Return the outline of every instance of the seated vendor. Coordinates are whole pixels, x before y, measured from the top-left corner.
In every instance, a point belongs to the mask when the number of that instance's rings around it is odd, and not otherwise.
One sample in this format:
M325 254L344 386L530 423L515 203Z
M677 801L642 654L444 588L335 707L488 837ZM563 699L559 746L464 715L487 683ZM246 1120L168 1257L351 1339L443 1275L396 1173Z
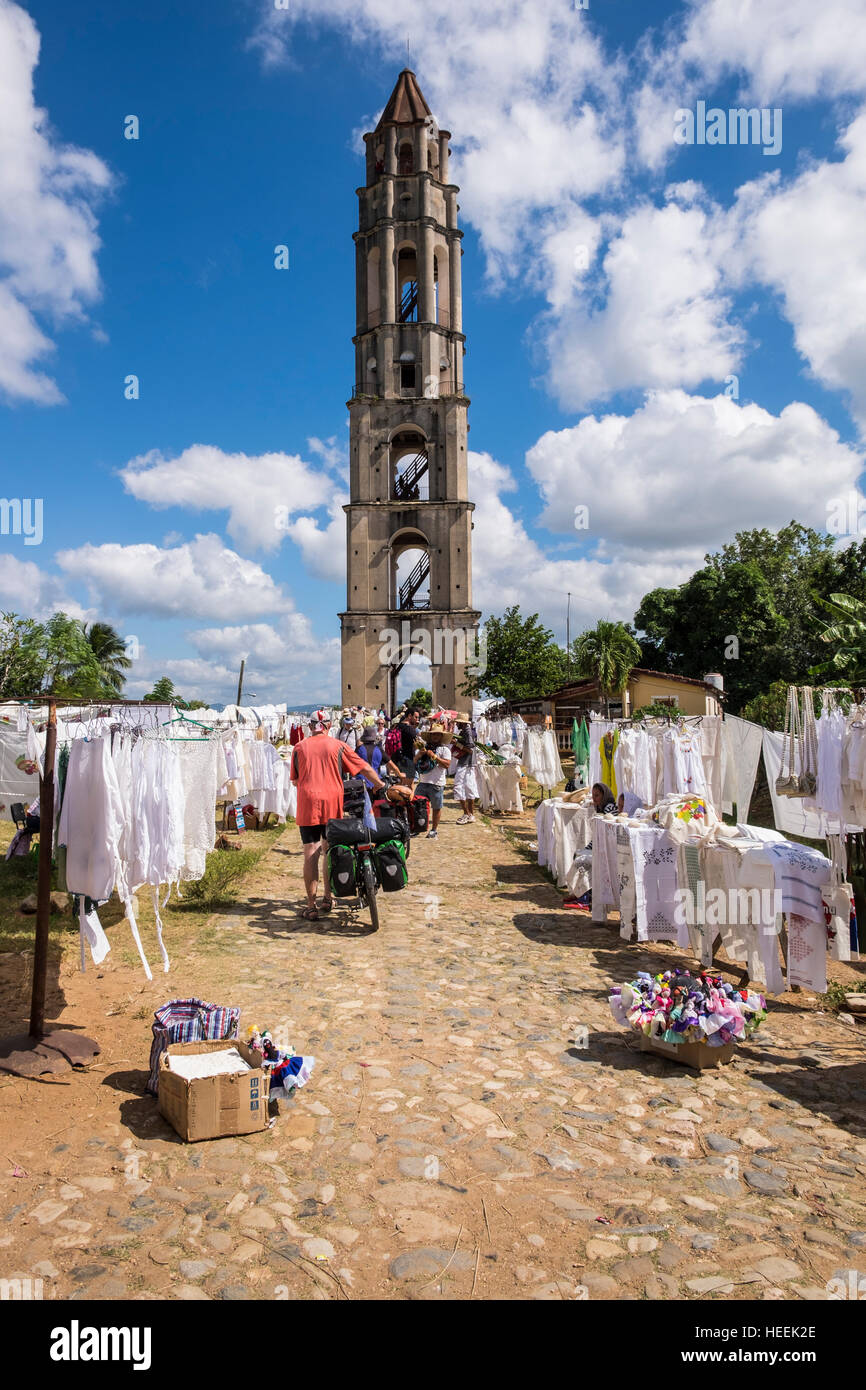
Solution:
M597 783L592 786L591 794L593 804L598 814L617 813L617 803L612 790L605 784Z

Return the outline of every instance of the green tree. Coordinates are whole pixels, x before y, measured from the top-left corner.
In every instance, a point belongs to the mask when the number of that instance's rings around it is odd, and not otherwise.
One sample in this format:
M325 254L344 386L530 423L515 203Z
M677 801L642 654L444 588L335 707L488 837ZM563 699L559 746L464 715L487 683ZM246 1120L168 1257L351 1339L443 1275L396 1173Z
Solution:
M780 680L772 683L767 691L747 702L742 711L742 715L745 719L771 730L783 731L787 705L789 682Z
M112 626L103 622L93 622L88 626L82 623L82 629L98 663L106 687L120 696L125 682L125 673L131 669L133 663L126 653L126 647L122 638Z
M152 691L142 698L148 702L168 703L183 708L183 703L176 694L172 681L165 675L156 681Z
M423 712L429 713L432 709L432 692L423 688L418 687L410 696L407 702L409 707L416 706Z
M866 558L865 546L852 546L846 551L835 551L833 538L792 522L775 533L763 528L742 532L715 554L705 556L705 565L676 589L656 589L644 597L633 620L640 634L644 663L699 679L712 669L724 672L728 707L735 712L779 682L796 683L825 652L819 639L818 598L841 588L839 574L853 574Z
M37 624L31 619L25 619L11 612L3 612L0 616L0 698L39 693L42 688L42 677L35 667L32 657L32 650L29 644Z
M623 623L600 620L595 628L584 632L572 643L578 677L595 679L608 707L611 697L620 695L626 688L631 670L641 660L641 647Z
M819 641L833 648L832 654L816 667L817 673L860 684L866 682L866 602L845 593L832 593L827 600L821 600L821 606L835 619L819 633Z
M486 648L486 670L482 673L470 674L461 688L463 694L478 698L483 695L497 696L505 700L540 698L561 686L566 678L565 652L556 642L552 632L542 625L536 613L523 618L518 605L513 605L500 617L490 617L485 624Z
M59 611L43 624L34 624L22 645L22 655L27 665L28 673L36 688L33 693L43 692L66 696L103 698L114 693L106 684L98 661L85 636L79 621Z

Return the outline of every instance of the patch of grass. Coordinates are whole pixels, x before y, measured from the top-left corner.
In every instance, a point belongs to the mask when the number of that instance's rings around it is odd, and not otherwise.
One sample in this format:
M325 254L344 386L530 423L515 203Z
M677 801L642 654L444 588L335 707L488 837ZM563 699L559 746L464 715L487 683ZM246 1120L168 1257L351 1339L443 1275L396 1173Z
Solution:
M825 1011L834 1013L845 1012L847 1008L845 996L854 993L866 993L866 979L855 983L843 983L836 981L830 982L826 993L818 995L818 1000Z
M205 873L201 879L182 885L183 899L175 903L175 910L185 910L196 911L234 904L239 900L239 890L244 879L253 871L283 827L279 827L271 831L257 832L255 847L238 850L215 850L207 856Z

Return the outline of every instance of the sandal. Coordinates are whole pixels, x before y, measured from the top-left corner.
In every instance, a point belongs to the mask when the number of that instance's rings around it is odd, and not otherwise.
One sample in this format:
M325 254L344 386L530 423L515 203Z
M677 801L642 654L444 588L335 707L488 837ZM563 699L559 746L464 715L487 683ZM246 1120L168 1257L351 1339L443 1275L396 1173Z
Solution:
M319 913L317 907L314 905L306 905L299 914L302 919L310 921L315 921L319 920Z
M325 914L331 911L334 905L332 897L328 896L322 899L321 905L321 909Z

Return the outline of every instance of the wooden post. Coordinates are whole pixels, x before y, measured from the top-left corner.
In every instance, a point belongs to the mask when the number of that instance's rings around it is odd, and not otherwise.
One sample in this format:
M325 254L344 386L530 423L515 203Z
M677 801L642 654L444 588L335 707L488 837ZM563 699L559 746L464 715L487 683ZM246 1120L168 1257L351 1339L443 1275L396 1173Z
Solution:
M245 659L241 659L236 703L238 707L241 705L245 664Z
M43 770L40 780L40 834L36 924L30 1022L30 1035L38 1040L44 1036L44 1019L50 921L54 807L54 776L57 728L56 721L56 700L50 700Z

